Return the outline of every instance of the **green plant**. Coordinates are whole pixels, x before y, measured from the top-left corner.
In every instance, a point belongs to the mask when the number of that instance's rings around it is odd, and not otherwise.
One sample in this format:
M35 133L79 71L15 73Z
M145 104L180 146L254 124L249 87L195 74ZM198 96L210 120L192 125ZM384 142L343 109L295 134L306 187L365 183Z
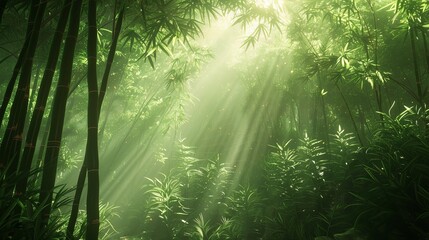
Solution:
M55 210L53 212L50 220L45 228L41 228L39 218L43 208L43 203L38 202L37 191L29 189L25 195L10 197L4 196L0 198L0 200L6 207L0 216L0 237L3 239L7 239L11 237L13 239L51 239L65 237L61 231L62 226L66 223L66 216L59 210L70 205L71 201L70 197L68 196L74 189L68 189L63 185L61 186L57 186L54 191L54 196L52 204Z
M188 214L187 210L183 204L184 200L183 196L181 194L181 190L182 184L174 176L170 176L163 174L161 178L148 179L149 184L145 186L146 189L145 194L147 198L145 205L146 206L145 227L143 231L143 236L148 236L149 238L162 239L175 239L183 227L183 223L186 223L185 219Z
M353 161L355 152L359 149L352 134L347 133L339 126L337 133L331 136L332 140L329 147L319 140L311 139L307 136L301 140L299 146L292 146L290 141L283 145L277 144L265 164L266 188L271 209L266 215L268 222L266 235L273 239L291 238L296 239L309 239L319 236L331 236L335 233L345 231L349 226L346 222L353 221L345 212L347 189L350 179L348 175Z
M113 205L109 203L100 203L100 224L99 239L107 240L108 239L112 239L116 237L118 233L113 224L112 221L115 218L120 218L118 211L118 207ZM74 233L72 235L71 239L83 239L86 233L86 227L87 221L86 214L86 210L79 210L78 216L76 220L76 223L78 227L74 229ZM67 226L66 221L69 219L70 213L62 214L63 225L58 229L62 234L66 233Z
M356 226L366 229L370 229L374 238L380 236L389 236L395 239L424 239L428 237L428 226L429 196L426 190L429 186L427 159L429 152L429 142L421 128L421 122L427 122L428 112L420 108L406 108L406 110L394 118L386 114L384 126L375 133L375 138L366 151L361 166L365 172L359 178L355 179L355 184L358 188L350 193L355 197L355 202L349 206L357 211Z
M180 181L183 184L181 189L182 195L185 199L184 204L187 208L191 208L195 211L189 212L189 217L192 219L198 217L200 213L204 213L204 216L208 216L218 221L224 213L225 209L226 193L231 183L232 169L226 166L219 157L219 155L212 159L199 159L194 156L195 154L193 149L179 142L177 154L177 159L176 159L170 161L180 161L178 165L172 172Z
M265 230L264 227L264 199L261 194L257 189L250 186L239 186L231 195L228 199L228 210L226 214L230 219L231 223L231 228L235 230L233 234L233 239L258 239L263 236Z

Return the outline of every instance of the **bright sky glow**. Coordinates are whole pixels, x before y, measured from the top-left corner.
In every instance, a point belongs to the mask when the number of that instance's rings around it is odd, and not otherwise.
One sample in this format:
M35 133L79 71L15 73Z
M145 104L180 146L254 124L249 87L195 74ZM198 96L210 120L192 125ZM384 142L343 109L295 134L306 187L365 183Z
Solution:
M283 0L255 0L256 5L265 8L274 8L275 10L280 11L282 8L283 4Z

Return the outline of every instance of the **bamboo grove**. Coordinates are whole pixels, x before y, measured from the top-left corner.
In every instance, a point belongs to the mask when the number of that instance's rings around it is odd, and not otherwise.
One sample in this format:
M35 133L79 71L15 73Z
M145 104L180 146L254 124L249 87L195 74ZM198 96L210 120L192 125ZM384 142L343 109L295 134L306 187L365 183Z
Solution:
M137 1L97 0L0 0L0 149L0 239L318 239L427 239L429 235L429 170L426 158L429 154L429 117L427 107L429 79L429 3L422 0L294 0L287 1L247 0L141 0ZM191 93L194 82L214 78L214 85L207 85L196 104ZM211 35L208 29L220 19L228 19L229 36L218 32ZM229 37L243 33L240 50L226 50ZM217 51L204 47L209 41L206 35L221 39ZM229 61L227 51L234 51L236 62L229 65L221 64ZM190 114L189 103L202 107ZM210 69L214 58L222 69ZM112 206L113 198L122 203L121 207Z
M49 227L58 161L58 156L60 151L66 106L72 80L77 45L83 38L87 38L87 70L88 102L88 135L85 156L78 184L72 213L67 230L67 238L72 239L77 208L83 184L88 175L87 220L86 239L97 239L99 220L98 204L99 200L98 155L98 120L109 77L109 73L114 59L125 11L130 25L141 24L140 28L128 40L130 49L134 48L133 41L137 40L144 46L140 58L148 59L153 66L158 50L169 53L168 46L175 38L184 41L200 33L198 18L210 18L219 12L239 6L245 3L227 3L220 2L187 4L181 1L171 1L163 2L153 1L127 2L65 1L60 7L56 1L41 0L29 3L17 1L2 1L2 14L10 12L12 20L15 10L20 14L29 14L24 43L19 52L12 76L7 85L2 103L0 119L6 121L1 147L1 160L3 187L1 195L24 199L28 196L28 181L34 181L33 177L41 177L37 208L40 212L35 220L34 230L39 238L46 235ZM34 110L31 114L28 110L33 61L43 28L51 27L57 21L47 62L37 95ZM104 22L111 25L112 36L109 53L101 83L100 89L98 89L97 65L97 20L102 14L111 16ZM42 163L33 163L34 155L45 109L50 109L48 126L49 132L46 142ZM16 202L2 202L2 211L18 216L22 210ZM55 72L59 72L54 93L50 92ZM49 94L54 94L52 107L46 107ZM22 224L19 219L9 219L12 225ZM26 119L31 119L28 128L24 133L24 127ZM36 175L32 166L43 166ZM16 54L11 51L8 57L12 57ZM82 28L87 28L82 37ZM16 86L16 94L12 93ZM10 101L11 108L7 110ZM11 233L1 231L6 235ZM61 62L57 65L59 57Z

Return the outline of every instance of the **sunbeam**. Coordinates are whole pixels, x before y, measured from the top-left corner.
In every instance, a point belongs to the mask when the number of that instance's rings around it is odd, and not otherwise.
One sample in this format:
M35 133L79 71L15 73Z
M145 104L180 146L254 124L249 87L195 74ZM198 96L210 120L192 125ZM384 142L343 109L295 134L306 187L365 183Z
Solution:
M429 155L428 65L428 1L356 0L166 0L118 1L74 0L52 1L0 1L0 196L0 239L68 239L107 240L111 239L200 240L247 239L270 240L288 239L311 240L356 239L429 239L429 169L427 160Z

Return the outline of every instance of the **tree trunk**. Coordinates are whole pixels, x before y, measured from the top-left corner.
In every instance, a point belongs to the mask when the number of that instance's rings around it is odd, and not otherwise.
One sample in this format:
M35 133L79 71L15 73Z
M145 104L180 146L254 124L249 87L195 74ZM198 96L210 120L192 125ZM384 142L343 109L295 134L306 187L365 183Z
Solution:
M28 45L30 41L31 34L33 30L34 26L34 22L37 14L38 4L37 6L36 1L33 1L32 4L26 31L25 41L19 55L13 71L12 76L9 82L3 97L3 101L1 106L0 109L0 126L2 124L7 107L11 98L14 86L20 70L21 70L22 63L27 53Z
M37 14L38 5L33 1L27 24L27 28L24 43L21 49L13 70L11 79L10 79L5 92L3 96L3 100L0 109L0 128L3 121L5 113L11 97L16 81L22 65L23 60L26 55L32 31L33 31L35 18ZM11 56L14 54L10 52Z
M37 11L36 17L34 19L34 24L30 34L30 38L27 50L23 59L21 73L17 89L10 112L6 131L5 131L0 150L0 156L2 156L2 163L8 167L6 173L6 179L9 179L9 176L16 175L23 138L23 132L28 106L30 85L31 81L33 63L33 59L36 50L41 24L47 3L46 0L32 2L32 11Z
M63 36L70 12L71 4L72 0L64 0L62 9L56 29L55 34L52 41L48 59L37 97L35 108L33 112L26 138L26 142L21 161L19 172L23 172L23 176L17 185L16 192L19 193L25 193L27 185L28 176L31 166L33 157L35 152L35 148L39 134L45 108L49 94L60 51L61 49L61 44L63 40Z
M96 14L96 0L88 0L88 42L87 47L88 69L87 81L88 89L88 135L86 149L86 161L88 178L87 199L87 221L86 240L98 240L99 222L99 170L98 141L98 97L97 74L97 37Z
M418 99L417 100L422 107L423 105L423 97L422 84L418 59L416 43L415 44L416 38L415 30L414 26L411 26L410 29L410 33L411 43L413 58L414 69L416 86L417 91L417 95Z
M41 65L37 63L37 67L35 72L35 76L31 89L31 94L29 97L29 110L27 111L31 112L34 111L35 99L37 96L37 92L36 94L39 85L39 81L41 77ZM27 119L26 122L29 122L29 119ZM28 131L23 131L26 132Z
M74 238L73 234L74 232L75 226L77 219L80 201L86 178L87 169L86 162L87 157L85 152L85 159L80 170L76 187L75 194L72 205L72 208L67 228L66 233L66 239L69 240L73 240Z
M47 225L51 211L51 205L56 175L59 151L61 143L62 133L65 114L65 110L72 73L74 54L78 34L82 4L82 0L75 0L72 5L70 23L69 22L68 34L65 42L63 55L62 58L58 83L55 94L52 110L52 119L50 125L50 129L44 161L41 186L39 199L39 203L45 203L41 215L42 230Z
M119 35L121 31L123 17L124 11L123 7L120 13L116 24L114 34L108 56L100 90L100 94L98 96L97 114L97 119L99 118L101 110L102 103L104 99L111 68L115 54ZM87 165L88 157L89 157L88 153L92 150L87 146L84 162L82 165L79 175L71 213L67 229L67 239L73 239L73 234L78 213L80 200L82 193L86 177ZM97 124L98 126L98 119Z
M106 63L106 67L104 72L100 89L100 92L98 100L98 109L100 114L101 107L103 102L107 87L107 84L110 73L111 68L116 51L117 44L119 35L121 31L123 18L124 14L124 7L123 7L120 12L118 16L117 24L116 25L113 32L114 34L112 39L112 43L110 47L108 57Z
M429 71L429 52L428 45L427 41L426 32L422 30L421 35L422 33L422 37L424 49L426 62L427 67L427 71ZM423 93L424 96L427 93Z
M429 69L429 51L428 47L427 42L426 32L422 30L421 32L422 36L423 44L425 55L426 63L428 71Z
M3 14L5 10L7 2L7 0L0 0L0 25L2 21Z

